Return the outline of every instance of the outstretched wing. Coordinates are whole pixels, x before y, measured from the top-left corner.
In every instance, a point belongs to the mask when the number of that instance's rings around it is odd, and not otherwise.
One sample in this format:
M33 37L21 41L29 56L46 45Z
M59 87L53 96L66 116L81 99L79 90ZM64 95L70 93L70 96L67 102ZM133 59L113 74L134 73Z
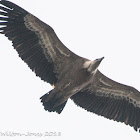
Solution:
M12 41L14 47L17 51L19 55L28 65L36 74L37 76L41 77L41 79L50 83L50 84L54 84L56 83L59 72L61 72L66 62L66 61L73 53L64 46L58 38L55 33L53 29L48 25L44 23L34 16L20 7L11 2L10 2L6 0L0 0L0 33L5 34L8 38L8 39Z
M134 88L129 86L123 85L112 80L108 78L98 71L97 71L96 75L94 79L90 85L89 85L81 91L72 96L71 99L79 106L86 109L88 111L93 112L97 114L105 117L109 119L112 119L116 121L123 122L128 125L132 126L137 132L137 129L140 129L140 92Z

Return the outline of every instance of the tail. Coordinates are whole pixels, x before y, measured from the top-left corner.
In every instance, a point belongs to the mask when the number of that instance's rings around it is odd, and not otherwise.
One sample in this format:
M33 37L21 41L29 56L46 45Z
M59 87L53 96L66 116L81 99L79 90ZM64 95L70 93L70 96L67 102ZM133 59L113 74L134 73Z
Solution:
M57 112L59 115L61 113L65 106L67 101L66 101L58 106L54 107L54 106L56 102L56 100L54 99L52 99L46 102L47 97L48 99L49 94L48 93L44 95L40 98L42 103L43 103L44 109L50 112Z

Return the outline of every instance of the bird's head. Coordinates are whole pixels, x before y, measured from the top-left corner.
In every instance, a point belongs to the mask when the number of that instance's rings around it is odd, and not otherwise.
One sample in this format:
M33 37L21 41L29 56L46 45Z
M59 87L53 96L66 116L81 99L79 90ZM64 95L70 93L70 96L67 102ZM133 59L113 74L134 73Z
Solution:
M96 59L94 61L90 61L86 62L85 61L84 68L88 69L86 70L92 74L94 74L96 71L99 65L104 58L103 56L102 58Z

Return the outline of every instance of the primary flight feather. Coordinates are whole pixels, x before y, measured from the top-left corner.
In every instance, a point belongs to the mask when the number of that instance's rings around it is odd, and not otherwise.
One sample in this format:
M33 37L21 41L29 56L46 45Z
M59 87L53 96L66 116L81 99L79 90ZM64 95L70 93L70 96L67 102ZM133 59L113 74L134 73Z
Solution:
M118 83L108 78L101 73L98 69L98 67L103 59L104 58L97 59L93 61L83 58L77 55L68 49L59 39L52 28L25 10L13 3L9 1L5 0L0 0L0 33L8 37L8 39L12 41L14 48L18 53L21 58L41 79L56 87L48 93L41 97L41 101L45 109L50 112L54 112L61 113L66 103L69 98L73 100L77 105L89 111L97 114L116 121L123 122L128 125L132 126L136 131L140 128L140 92L134 88L129 86Z

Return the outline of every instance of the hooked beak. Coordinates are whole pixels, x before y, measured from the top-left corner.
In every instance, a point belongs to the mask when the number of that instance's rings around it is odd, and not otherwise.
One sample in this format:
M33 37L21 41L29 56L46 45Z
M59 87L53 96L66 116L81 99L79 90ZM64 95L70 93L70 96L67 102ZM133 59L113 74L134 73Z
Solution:
M90 63L90 66L88 68L88 72L91 72L92 74L96 71L99 66L101 62L104 58L103 56L102 58L96 59Z
M102 58L96 59L94 63L94 64L96 68L100 65L101 61L105 58L103 56Z
M98 62L100 65L101 61L105 58L103 57L95 60L97 61L95 62Z

